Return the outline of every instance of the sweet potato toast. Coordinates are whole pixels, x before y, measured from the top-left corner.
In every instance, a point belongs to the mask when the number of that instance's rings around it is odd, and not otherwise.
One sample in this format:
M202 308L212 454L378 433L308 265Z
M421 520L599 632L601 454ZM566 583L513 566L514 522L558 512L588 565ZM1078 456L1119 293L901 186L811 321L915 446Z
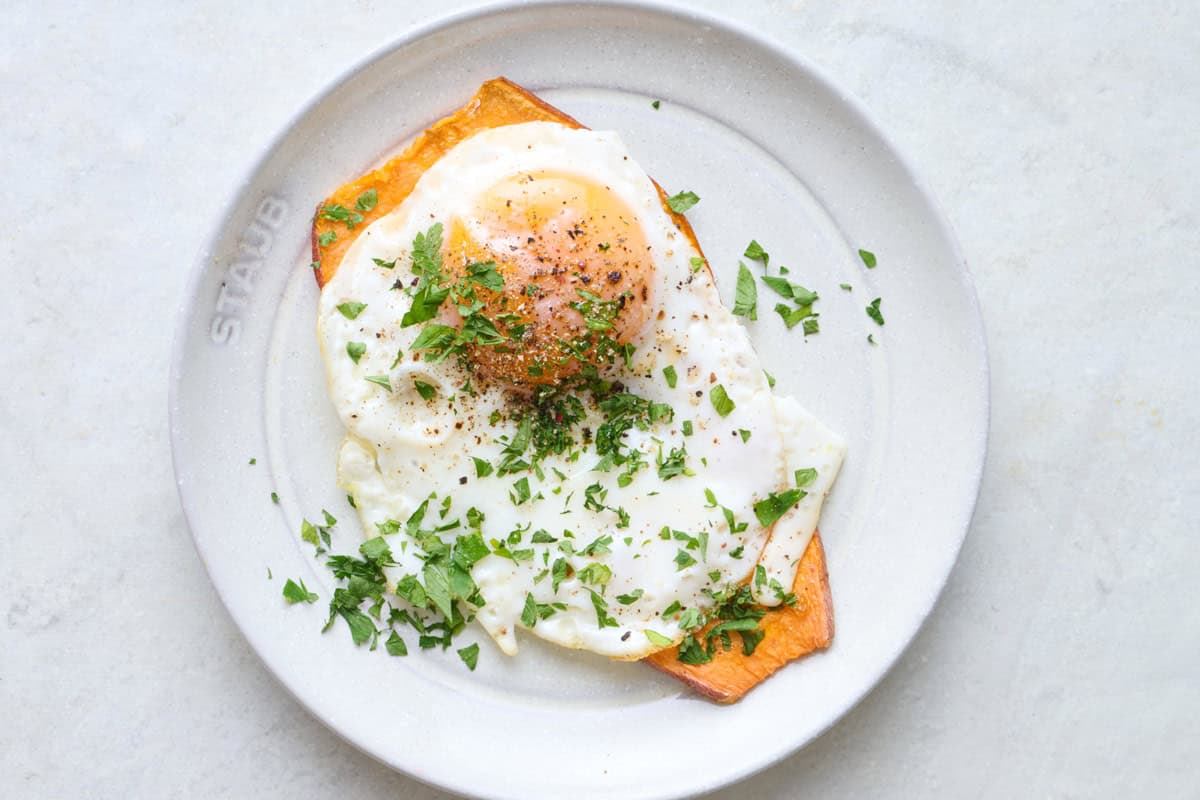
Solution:
M580 123L503 77L485 82L465 106L430 126L406 150L377 169L339 187L318 206L312 226L312 247L315 277L321 287L333 277L350 245L372 221L391 212L406 199L424 172L457 144L482 130L525 122L551 121L579 129ZM768 611L759 625L766 635L750 657L738 645L726 651L718 647L710 662L694 666L678 661L678 647L668 648L644 659L653 667L674 676L698 692L720 703L732 703L790 661L830 645L833 635L833 614L824 553L819 534L814 533L801 561L793 589L797 604ZM701 249L688 220L668 209L664 190L656 185L665 210L700 253ZM374 204L361 204L357 200L374 190ZM346 215L352 216L353 228L346 224ZM333 208L342 218L326 214Z

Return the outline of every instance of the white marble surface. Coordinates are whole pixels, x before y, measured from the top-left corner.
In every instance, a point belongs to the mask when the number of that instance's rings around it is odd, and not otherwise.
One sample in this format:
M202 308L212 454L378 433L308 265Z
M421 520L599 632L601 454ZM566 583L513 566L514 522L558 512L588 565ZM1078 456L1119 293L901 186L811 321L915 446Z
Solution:
M1200 571L1198 366L1200 197L1200 7L1187 2L810 2L731 3L726 11L808 56L860 97L929 183L956 228L974 273L989 333L994 378L991 450L975 522L943 599L910 650L877 690L832 731L786 762L717 795L721 797L1195 797L1200 774L1200 616L1193 596ZM338 71L436 12L469 3L305 2L273 4L7 4L0 32L0 147L6 218L2 238L5 388L0 399L0 793L1 797L445 797L379 765L328 733L279 687L233 628L194 552L176 497L167 442L166 379L174 321L194 255L240 177L280 126Z

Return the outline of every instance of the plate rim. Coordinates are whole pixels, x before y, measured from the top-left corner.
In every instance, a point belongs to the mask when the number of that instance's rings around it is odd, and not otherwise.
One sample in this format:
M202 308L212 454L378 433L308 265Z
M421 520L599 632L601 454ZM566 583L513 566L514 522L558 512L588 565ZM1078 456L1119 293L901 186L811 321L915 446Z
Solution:
M716 28L750 42L771 56L794 65L853 114L855 121L881 142L895 159L894 163L928 207L931 217L957 268L979 344L979 378L982 400L979 409L977 455L967 483L972 489L962 530L954 543L953 553L908 639L876 669L860 695L807 737L767 751L766 755L697 783L683 795L672 793L662 797L694 796L740 782L783 761L821 737L877 690L883 678L892 671L917 638L944 595L946 585L957 564L977 510L988 453L991 422L991 372L987 332L975 284L960 243L943 208L903 153L869 113L865 104L833 80L820 66L757 28L715 12L688 7L680 0L496 0L439 16L413 26L356 59L297 108L257 151L257 156L236 176L230 197L213 217L191 266L186 284L176 303L167 398L171 459L179 501L192 543L223 608L260 663L284 690L314 719L333 734L373 760L423 785L472 797L488 798L479 788L457 784L452 780L435 780L392 763L343 732L299 695L262 653L253 634L231 610L225 591L214 578L208 555L198 536L183 480L180 435L180 392L190 312L197 300L210 257L247 189L299 123L374 63L429 36L502 13L598 8L651 13L695 26Z

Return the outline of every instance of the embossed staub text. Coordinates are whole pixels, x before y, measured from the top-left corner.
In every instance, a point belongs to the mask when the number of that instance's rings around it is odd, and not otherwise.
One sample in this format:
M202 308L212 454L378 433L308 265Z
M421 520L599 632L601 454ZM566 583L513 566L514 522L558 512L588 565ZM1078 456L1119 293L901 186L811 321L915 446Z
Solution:
M277 196L268 195L258 205L254 218L239 238L236 257L227 270L219 290L210 327L210 337L213 342L222 345L236 342L241 334L242 316L266 257L274 244L274 234L285 218L288 210L287 201Z

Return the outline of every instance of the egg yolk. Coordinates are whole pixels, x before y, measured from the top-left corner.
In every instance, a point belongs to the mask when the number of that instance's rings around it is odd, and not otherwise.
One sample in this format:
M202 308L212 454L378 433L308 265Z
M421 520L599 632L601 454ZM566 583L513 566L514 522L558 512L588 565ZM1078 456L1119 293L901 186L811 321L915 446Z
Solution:
M485 304L481 310L509 340L502 345L474 345L468 356L479 374L512 384L552 385L579 372L585 363L600 367L621 361L622 349L644 325L652 307L652 280L654 265L640 222L631 209L610 189L575 175L545 171L518 175L491 186L475 206L470 224L460 219L451 221L445 261L448 271L462 276L469 264L494 261L505 285L499 292L479 291L476 297Z

